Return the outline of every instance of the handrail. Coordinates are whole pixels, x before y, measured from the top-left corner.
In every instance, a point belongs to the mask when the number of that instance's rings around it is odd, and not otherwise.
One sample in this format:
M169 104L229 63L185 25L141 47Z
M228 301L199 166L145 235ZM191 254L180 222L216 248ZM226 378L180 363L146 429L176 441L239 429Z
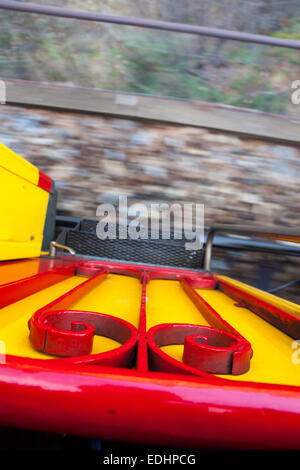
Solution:
M211 270L211 263L213 243L214 236L217 231L224 233L230 233L240 235L250 235L256 237L269 238L277 240L283 240L287 241L300 242L300 230L287 228L277 227L270 227L250 226L244 225L222 224L218 224L210 227L207 236L205 247L204 259L203 266L204 270L209 271Z
M257 34L213 28L189 24L153 20L140 18L101 14L96 12L70 9L53 6L35 4L9 0L0 1L0 9L2 9L60 17L116 24L160 30L171 31L180 33L201 35L223 39L274 46L296 49L300 49L300 41L273 37Z
M75 256L76 253L75 250L65 245L60 244L54 241L51 241L50 244L50 251L49 253L51 258L55 257L56 255L56 250L57 248L68 251L72 256Z

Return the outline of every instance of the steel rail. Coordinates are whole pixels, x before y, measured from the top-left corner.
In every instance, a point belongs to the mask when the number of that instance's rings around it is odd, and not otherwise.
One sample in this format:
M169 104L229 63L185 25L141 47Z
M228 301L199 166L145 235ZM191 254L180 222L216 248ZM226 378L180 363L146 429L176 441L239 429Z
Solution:
M53 6L41 5L33 3L26 3L18 1L6 0L0 1L0 9L46 15L50 16L107 23L116 24L167 31L213 37L226 40L230 40L274 46L295 49L300 49L300 41L281 38L270 37L265 35L256 34L213 28L189 24L162 21L132 17L119 16L115 15L108 15L90 11L77 10Z
M205 247L203 267L205 271L211 271L211 260L212 256L213 240L216 233L217 232L232 234L243 235L256 237L269 238L277 240L284 240L295 241L300 242L300 230L296 228L296 229L289 228L275 227L265 227L241 225L225 224L217 224L210 227L208 232Z

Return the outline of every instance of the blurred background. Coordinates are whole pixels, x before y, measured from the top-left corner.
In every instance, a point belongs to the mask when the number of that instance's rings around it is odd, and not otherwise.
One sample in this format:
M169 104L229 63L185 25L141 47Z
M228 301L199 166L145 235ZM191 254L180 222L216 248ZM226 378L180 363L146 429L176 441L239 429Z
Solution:
M65 83L87 87L214 102L256 109L266 112L296 114L296 110L291 104L289 97L291 82L299 70L300 60L298 52L293 50L192 35L107 24L5 11L1 10L0 52L0 76L32 80ZM145 0L44 0L36 3L93 11L102 13L185 23L292 39L300 39L300 4L298 0Z
M0 105L0 141L36 165L55 180L58 193L58 214L75 217L96 218L96 208L102 202L117 203L119 194L127 195L129 204L135 202L201 203L205 205L205 223L236 223L300 227L300 195L298 191L300 165L299 134L299 106L291 103L291 83L300 78L300 50L193 35L0 10L0 78L10 84L18 80L49 86L42 89L39 107L27 97L26 106L21 99L9 100L6 105ZM102 13L185 23L265 35L280 38L300 40L300 4L298 0L134 0L76 0L70 1L48 0L39 3ZM267 289L300 277L298 256L267 254L219 249L215 251L214 269ZM121 117L116 111L90 112L83 103L83 89L95 90L95 101L101 100L100 90L106 90L111 99L119 100L144 96L149 98L149 109L139 110L139 116L135 116L135 105ZM185 103L202 113L208 108L218 121L218 126L189 124L181 112ZM54 85L53 90L72 90L74 104L59 109L51 103L49 88ZM157 99L167 98L164 107L172 109L171 121L148 118ZM228 130L228 109L236 121L241 114L239 129ZM288 298L299 300L299 285L288 290ZM288 138L280 134L287 125L294 126ZM249 118L254 122L250 136L247 127ZM273 130L264 134L262 123ZM237 108L252 110L237 115Z

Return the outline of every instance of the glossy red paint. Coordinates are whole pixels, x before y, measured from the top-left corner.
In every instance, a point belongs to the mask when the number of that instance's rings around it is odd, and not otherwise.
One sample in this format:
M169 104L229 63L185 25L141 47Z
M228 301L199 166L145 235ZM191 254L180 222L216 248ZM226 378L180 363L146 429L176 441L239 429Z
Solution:
M217 283L216 279L208 277L207 278L202 275L203 276L200 275L196 276L190 276L185 279L186 278L181 278L181 281L187 283L190 287L194 288L209 289L215 289L217 284Z
M71 265L61 265L61 263L52 264L50 263L41 263L42 265L38 274L14 281L0 286L0 309L10 304L18 301L43 289L60 282L74 275L74 267ZM49 260L40 260L44 262Z
M130 334L127 341L123 333L118 339L126 342L116 349L103 354L41 360L7 356L5 364L0 364L0 424L46 431L161 445L207 448L300 448L300 387L272 385L251 382L239 382L220 378L172 359L164 370L154 362L162 359L161 354L153 358L153 331L146 329L147 283L153 279L174 279L179 281L184 290L204 316L214 326L245 342L251 348L250 344L215 312L194 289L198 287L213 288L219 287L211 275L193 271L145 266L134 264L92 261L77 257L60 256L53 260L45 259L47 273L65 266L66 273L90 275L89 279L41 309L37 316L63 310L69 315L68 308L111 272L133 276L140 280L142 288L139 331L129 324ZM20 295L29 295L26 286L26 281L20 284ZM87 312L78 312L80 322L86 320ZM129 369L137 358L136 369ZM167 372L152 372L152 368ZM35 287L39 277L42 271L34 281ZM69 318L65 320L72 322L75 317ZM157 331L164 325L157 325ZM117 350L122 353L117 357Z
M130 367L135 353L138 337L136 328L129 323L114 316L93 312L73 310L66 310L103 281L108 276L108 270L96 268L93 272L92 277L40 309L31 317L28 324L30 331L30 342L35 349L54 355L76 358L76 362L121 367ZM123 345L105 353L89 355L92 350L94 334L105 336L115 340Z
M98 285L107 277L108 273L107 269L97 270L97 273L90 278L80 284L72 289L68 291L64 294L40 309L34 314L34 318L36 318L43 313L55 310L62 310L67 309L78 301L81 297L85 295ZM74 265L72 268L74 273Z
M139 333L139 337L137 359L137 366L138 370L143 372L147 372L149 368L147 344L146 329L146 297L147 299L146 292L147 284L149 280L149 275L145 274L142 279L142 290L140 312Z
M274 326L293 338L296 339L300 339L300 319L293 315L245 291L222 280L218 280L218 288L227 295L238 302L238 306L242 308L245 307L255 313Z
M39 169L39 174L38 187L39 187L50 193L52 188L52 182L51 178L40 170Z
M132 365L131 361L137 342L137 331L135 327L129 323L114 316L93 312L70 310L64 310L60 311L48 311L32 316L30 324L30 341L34 348L50 354L67 357L72 357L79 356L80 362L84 362L84 356L90 354L92 350L94 334L101 335L115 340L123 345L111 351L99 354L88 356L87 360L100 365L104 363L111 366L128 367Z
M155 371L185 374L183 373L198 375L203 377L208 375L205 373L222 374L230 374L239 375L248 371L250 367L250 360L252 352L250 343L240 336L210 327L202 326L191 324L161 324L150 328L147 334L147 338L149 354L149 361L151 369ZM178 361L161 350L161 347L169 345L180 345L184 345L183 362Z
M0 366L1 379L0 423L6 425L62 433L151 444L205 448L250 448L297 449L300 444L300 397L298 387L282 387L263 384L241 383L212 377L204 378L157 373L142 374L137 371L112 368L104 368L68 365L56 362L7 357L7 363Z
M138 273L148 274L151 279L162 279L179 280L187 277L188 278L197 277L195 278L203 277L203 279L215 279L210 273L199 273L198 271L167 267L160 267L133 263L97 260L91 260L78 256L60 255L56 257L58 262L59 259L61 262L74 264L79 267L86 266L91 267L94 269L106 268L110 272L119 274L132 275L136 272L135 277L137 277Z
M251 350L251 345L243 339L231 333L209 327L201 326L196 334L184 336L184 345L183 362L190 366L210 373L219 374L228 374L239 375L247 372L250 368Z
M181 285L183 289L188 296L201 313L208 323L213 327L227 332L232 333L237 337L244 341L247 341L242 335L227 322L223 319L221 315L210 305L206 301L192 286L189 278L181 279Z
M99 261L86 261L77 263L76 268L76 274L86 276L93 276L99 272L99 270L104 270L104 266L103 268L102 265L99 265ZM106 269L108 273L109 272L115 274L120 274L129 276L134 277L141 280L143 274L143 270L141 269L130 268L125 265L116 265Z

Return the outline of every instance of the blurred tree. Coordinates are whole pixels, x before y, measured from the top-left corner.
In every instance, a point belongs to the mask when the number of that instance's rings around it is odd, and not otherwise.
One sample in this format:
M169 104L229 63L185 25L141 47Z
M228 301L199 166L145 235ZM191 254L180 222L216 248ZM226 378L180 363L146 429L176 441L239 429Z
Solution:
M232 104L240 104L265 110L282 108L282 95L276 98L277 88L273 84L274 73L280 62L280 69L287 74L299 65L299 54L285 50L269 53L270 48L242 44L205 37L147 30L129 27L11 12L0 10L0 76L32 80L61 82L85 86L212 101L219 101ZM299 30L300 0L167 0L67 0L43 0L44 4L99 11L111 14L130 15L176 22L182 22L220 28L291 37L297 37ZM249 87L253 76L259 76L259 80L255 82L257 96ZM241 74L245 77L237 87L237 79Z

